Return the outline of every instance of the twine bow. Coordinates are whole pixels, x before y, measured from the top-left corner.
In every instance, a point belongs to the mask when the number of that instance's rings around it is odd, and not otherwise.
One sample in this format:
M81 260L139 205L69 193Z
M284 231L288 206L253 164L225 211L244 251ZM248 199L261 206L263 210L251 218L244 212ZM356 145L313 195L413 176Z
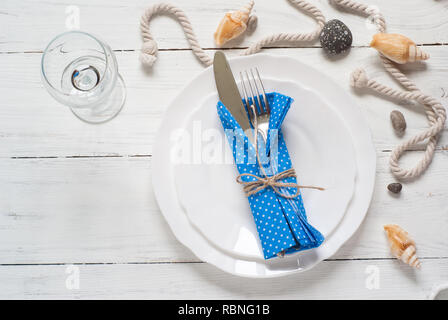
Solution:
M250 107L252 115L254 131L254 140L256 155L260 170L263 175L263 177L247 173L239 174L236 179L236 182L243 185L243 189L247 196L251 196L268 187L272 188L276 194L287 199L292 199L297 197L300 193L301 188L315 189L323 191L324 188L312 186L302 186L295 183L280 182L280 181L289 177L297 178L295 171L293 168L288 169L277 174L270 176L267 175L260 161L258 149L258 125L256 113L253 103ZM288 187L297 188L296 193L292 195L283 193L278 189L282 187ZM249 181L243 181L242 176L247 176L255 178L257 180Z
M248 197L268 187L272 187L273 190L279 195L283 197L288 199L292 199L298 196L300 192L300 188L309 188L321 190L324 190L324 188L311 186L302 186L295 183L291 183L279 182L282 180L289 177L297 177L294 168L289 169L272 176L267 176L261 177L256 175L245 173L238 175L236 179L237 182L244 185L243 189ZM282 187L292 187L298 189L294 195L288 195L281 192L277 189ZM244 176L249 176L257 179L256 180L250 181L243 181L242 178Z

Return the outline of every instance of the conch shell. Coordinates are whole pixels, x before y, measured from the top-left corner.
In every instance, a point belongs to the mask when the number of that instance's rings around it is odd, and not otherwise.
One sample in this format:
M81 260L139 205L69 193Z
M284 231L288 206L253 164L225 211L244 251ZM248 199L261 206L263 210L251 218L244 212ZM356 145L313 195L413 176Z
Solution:
M236 38L244 32L247 28L247 21L248 23L250 13L254 5L254 1L251 0L248 4L241 9L237 11L226 13L224 17L221 21L214 35L215 43L219 46L221 46L232 39Z
M404 64L408 62L412 62L420 60L425 60L429 59L429 55L421 50L413 41L403 35L397 34L379 33L374 35L373 39L369 45L374 48L391 60L395 62L400 64Z
M392 253L399 259L404 262L413 267L420 268L421 264L416 255L416 249L414 241L409 237L408 233L399 226L394 224L384 225L384 227L390 246Z

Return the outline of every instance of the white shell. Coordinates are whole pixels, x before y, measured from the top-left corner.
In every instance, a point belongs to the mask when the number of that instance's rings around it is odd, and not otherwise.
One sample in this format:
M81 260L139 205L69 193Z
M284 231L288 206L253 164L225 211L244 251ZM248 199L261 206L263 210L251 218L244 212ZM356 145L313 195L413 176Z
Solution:
M379 33L374 35L370 46L374 48L391 60L397 63L402 64L409 62L413 62L421 60L425 60L429 59L429 54L425 53L421 48L417 47L415 43L410 39L402 35L398 34Z
M405 263L409 265L418 269L420 268L421 264L416 255L416 251L415 242L410 238L408 233L398 225L390 224L392 225L385 225L384 227L390 246L392 253L399 259Z
M219 46L221 46L227 42L237 37L246 31L250 13L254 5L254 0L251 0L249 3L239 10L230 13L226 13L218 26L214 36L215 43Z

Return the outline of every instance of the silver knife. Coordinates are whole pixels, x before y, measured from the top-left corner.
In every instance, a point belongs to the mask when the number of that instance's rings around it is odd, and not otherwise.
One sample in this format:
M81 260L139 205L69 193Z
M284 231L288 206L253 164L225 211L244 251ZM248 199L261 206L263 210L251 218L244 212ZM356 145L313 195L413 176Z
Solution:
M248 137L251 143L253 139L251 134L245 131L252 128L251 127L250 123L237 86L233 75L227 60L223 52L217 51L214 56L213 66L216 85L220 100L226 107L241 127Z

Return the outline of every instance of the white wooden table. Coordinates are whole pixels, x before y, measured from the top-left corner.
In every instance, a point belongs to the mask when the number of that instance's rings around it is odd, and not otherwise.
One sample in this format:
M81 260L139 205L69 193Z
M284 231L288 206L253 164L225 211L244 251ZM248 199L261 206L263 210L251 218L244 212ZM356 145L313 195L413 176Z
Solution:
M376 187L368 215L358 232L331 258L308 272L278 279L260 280L236 278L200 261L174 237L158 208L151 183L151 159L154 137L167 105L178 90L203 69L192 53L178 24L166 17L157 18L151 25L160 49L158 61L151 71L142 68L138 59L140 47L139 20L145 7L156 2L151 0L67 0L33 1L1 0L0 8L0 298L219 298L263 298L284 299L341 298L425 298L433 286L448 281L448 132L444 132L432 164L421 178L405 185L400 197L392 197L385 186L394 180L388 168L389 151L402 140L394 135L388 115L394 108L403 111L408 123L407 138L426 127L426 120L419 106L398 104L374 96L354 94L372 129L378 162ZM69 110L52 99L44 89L40 79L40 61L43 48L57 34L66 30L67 10L70 5L79 7L81 29L101 36L115 50L128 92L125 108L115 120L102 125L89 125L78 120ZM448 104L448 46L448 1L422 0L393 1L387 0L371 0L386 16L389 31L405 34L424 47L432 56L428 63L405 67L406 72L425 90ZM324 0L312 0L328 18L340 18L350 27L354 35L354 47L348 56L340 59L327 59L317 45L294 48L280 47L263 50L270 53L295 57L321 70L339 82L349 91L348 76L356 66L364 66L371 77L395 86L382 67L375 51L367 46L374 31L367 28L365 18L339 11ZM285 1L256 0L256 11L259 18L258 28L254 34L234 43L226 53L236 56L249 44L269 33L284 31L305 31L315 27L311 18L298 12ZM215 49L212 35L223 13L243 5L244 0L207 1L201 0L169 0L182 8L190 18L202 45L212 55ZM391 258L382 227L386 223L397 223L409 231L416 241L423 269L416 271ZM412 164L422 153L423 145L407 153L403 164Z

